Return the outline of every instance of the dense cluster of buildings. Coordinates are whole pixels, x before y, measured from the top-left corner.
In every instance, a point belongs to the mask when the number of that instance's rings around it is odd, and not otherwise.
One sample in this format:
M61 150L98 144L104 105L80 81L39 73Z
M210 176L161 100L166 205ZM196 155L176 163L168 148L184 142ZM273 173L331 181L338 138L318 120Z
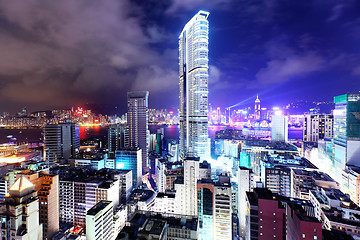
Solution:
M304 117L304 138L302 144L289 141L288 134L289 117L276 109L270 111L260 107L260 98L256 98L252 118L254 122L271 130L271 137L266 139L246 134L241 130L227 129L216 133L215 140L211 142L208 132L209 119L218 124L229 123L235 119L230 108L224 116L218 108L212 117L213 110L208 108L208 12L199 11L185 26L179 37L179 66L180 106L179 111L180 139L166 139L163 128L150 135L148 124L152 122L173 124L177 121L174 112L148 110L149 91L129 92L127 96L127 114L118 121L113 122L105 116L94 117L90 112L81 110L53 112L59 122L43 121L44 146L10 145L0 146L0 156L6 160L0 167L0 238L5 240L36 239L64 240L69 239L102 239L107 240L124 239L202 239L206 240L305 239L360 239L360 94L347 94L335 97L335 109L332 114L309 114ZM106 148L98 145L80 146L79 122L92 124L110 123ZM19 113L19 119L27 116L26 109ZM23 156L19 161L9 162L16 156ZM39 118L47 117L38 112Z

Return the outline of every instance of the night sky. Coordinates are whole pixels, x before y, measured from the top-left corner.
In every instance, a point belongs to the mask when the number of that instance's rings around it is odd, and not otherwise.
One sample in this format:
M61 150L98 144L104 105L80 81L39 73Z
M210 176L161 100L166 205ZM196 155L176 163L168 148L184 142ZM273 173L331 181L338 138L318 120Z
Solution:
M360 2L355 0L292 0L169 0L165 1L157 0L75 0L52 1L44 0L10 1L0 0L0 111L18 112L24 105L31 111L90 104L116 104L122 112L126 107L126 92L132 90L150 90L149 107L178 109L178 36L186 22L201 9L209 11L210 38L209 43L210 70L209 89L209 102L214 106L228 107L239 102L252 105L258 93L263 105L270 107L302 99L331 101L334 95L360 91Z

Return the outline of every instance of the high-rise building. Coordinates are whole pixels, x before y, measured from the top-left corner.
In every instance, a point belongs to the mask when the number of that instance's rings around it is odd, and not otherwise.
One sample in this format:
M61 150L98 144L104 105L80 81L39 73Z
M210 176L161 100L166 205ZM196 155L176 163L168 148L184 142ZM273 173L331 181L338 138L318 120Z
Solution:
M124 148L126 145L127 144L125 140L127 137L126 138L127 133L127 129L125 125L121 124L110 124L108 130L108 150L113 153L121 148Z
M257 97L255 101L254 110L254 115L255 119L260 119L261 112L260 101L258 97L258 94Z
M334 97L335 109L333 112L334 116L334 138L333 136L335 159L335 167L340 172L345 169L346 165L360 166L360 159L358 156L360 149L360 93L353 94L346 94Z
M8 240L16 239L19 240L38 240L43 239L42 229L42 225L39 221L39 200L33 184L24 177L19 177L9 190L9 194L5 196L5 201L0 203L0 208L1 230L0 235L1 239Z
M178 203L177 214L196 216L197 214L197 182L199 179L199 157L195 157L191 158L189 157L184 160L184 175L183 179L179 178L174 182L174 187L176 191L176 202Z
M215 184L214 189L214 201L213 199L214 206L214 210L213 214L214 218L214 239L222 239L224 240L232 238L232 194L230 180L230 176L226 174L222 174L218 176L218 180Z
M333 115L329 114L314 114L310 115L310 114L305 116L304 121L303 136L303 140L307 142L316 142L320 139L328 138L332 138L333 136Z
M142 158L143 154L142 153L142 149L136 148L124 148L115 151L115 169L126 170L131 170L132 172L132 177L133 181L132 184L134 188L135 188L141 185L142 181Z
M166 159L162 158L156 158L155 174L156 178L157 191L160 192L165 192L166 186L166 178L165 174L166 170Z
M292 178L291 183L292 192L290 196L302 199L309 199L309 190L315 189L317 185L318 186L326 188L340 189L339 184L328 175L325 173L317 171L310 171L303 169L298 169L292 168L291 171Z
M133 188L133 184L132 171L130 170L118 170L117 169L120 182L119 184L120 190L119 189L120 199L120 203L125 204L129 199Z
M78 124L66 123L61 124L49 124L45 125L44 130L44 161L54 161L59 159L63 159L67 160L71 157L75 157L76 154L80 146L80 132Z
M274 198L270 190L263 188L255 188L253 192L247 192L247 207L246 226L247 230L245 239L285 239L286 235L286 218L285 220L286 213L286 209L279 204L278 199Z
M271 135L272 141L278 141L287 142L288 140L288 118L287 116L277 115L273 115L272 118L272 124Z
M28 170L24 170L16 175L17 179L21 178L22 176L29 180L35 186L35 190L39 199L39 220L43 227L43 239L50 239L59 229L59 182L58 175L50 174L42 171L40 172L36 172Z
M111 180L88 178L80 176L76 178L71 177L59 181L59 194L60 216L60 222L73 225L79 225L85 228L86 218L86 212L90 209L97 203L102 200L112 201L115 208L119 205L119 179Z
M97 203L97 204L87 211L86 218L86 239L93 240L109 240L114 239L114 222L113 205L111 201L103 200Z
M249 192L253 190L254 186L254 175L251 169L243 167L239 167L238 174L238 213L239 217L240 233L240 238L241 236L244 240L245 239L246 231L246 207L245 209L246 203L246 192Z
M132 148L139 147L142 151L142 174L146 174L149 170L148 157L148 101L149 91L140 91L138 92L128 92L127 97L128 101L127 123L129 132L128 139L128 146Z
M180 152L182 157L199 157L205 159L210 156L210 144L208 134L208 37L209 31L207 18L210 13L203 11L199 11L185 26L179 37L179 65L180 109Z

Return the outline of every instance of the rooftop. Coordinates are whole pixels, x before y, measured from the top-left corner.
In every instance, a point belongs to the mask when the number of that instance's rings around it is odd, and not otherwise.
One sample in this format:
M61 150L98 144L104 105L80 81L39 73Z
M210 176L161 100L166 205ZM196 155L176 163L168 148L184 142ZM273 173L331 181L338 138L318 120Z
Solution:
M144 234L148 235L150 234L160 236L166 226L166 221L158 219L152 218L148 218L144 224L142 229L141 230L140 229L138 234Z
M9 191L22 191L30 188L34 189L34 185L26 178L23 176L22 176L16 180L14 184L10 187Z
M150 190L138 189L134 189L131 194L130 198L130 202L134 202L138 201L145 202L151 199L156 197L156 193L154 191Z
M94 216L99 212L111 204L113 203L110 201L103 200L97 203L97 204L87 211L87 215L91 215Z
M262 140L256 139L252 139L254 140L246 140L245 144L246 143L244 147L248 146L249 147L260 147L265 149L278 150L283 150L288 151L297 152L297 148L294 146L288 143L281 142L275 141Z
M343 231L338 230L334 229L331 230L331 231L324 229L323 228L322 233L323 239L328 239L345 240L351 240L355 239L351 236L347 234Z
M163 197L171 198L175 198L175 193L171 192L165 192L167 193L159 192L156 197L159 198L165 198Z
M311 176L314 180L318 180L325 181L335 182L329 175L323 172L318 171L314 171L302 169L292 169L293 172L297 175L307 176Z
M299 167L316 169L318 168L314 165L308 160L299 156L274 154L267 154L262 161L269 164L273 167L281 166L292 167Z

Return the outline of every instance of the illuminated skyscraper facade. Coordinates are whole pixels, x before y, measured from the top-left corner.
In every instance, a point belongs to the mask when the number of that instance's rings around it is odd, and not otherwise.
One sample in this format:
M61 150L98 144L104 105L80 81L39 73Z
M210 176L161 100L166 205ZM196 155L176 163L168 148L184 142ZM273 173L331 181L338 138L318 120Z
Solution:
M199 11L185 26L179 37L179 61L180 115L180 151L182 156L197 157L204 159L210 155L210 147L208 135L208 36L209 32L208 27L208 17L209 13L204 11Z
M149 168L148 165L148 101L149 91L139 91L137 92L128 92L128 105L127 122L129 134L128 135L127 147L135 148L139 147L142 151L142 173L145 174L147 173Z
M260 119L260 111L261 113L260 101L258 97L258 94L257 97L255 101L254 110L254 115L255 119Z

